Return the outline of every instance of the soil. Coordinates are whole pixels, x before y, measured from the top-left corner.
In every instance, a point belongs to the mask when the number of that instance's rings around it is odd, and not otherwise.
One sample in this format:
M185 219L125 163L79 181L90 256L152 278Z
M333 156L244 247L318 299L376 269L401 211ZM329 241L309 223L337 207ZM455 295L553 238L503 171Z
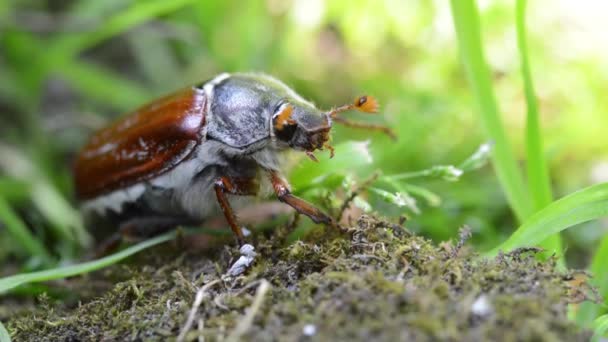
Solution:
M61 299L53 299L47 295L40 296L33 305L3 303L0 307L0 318L7 322L14 341L150 341L182 339L186 341L244 340L319 341L349 340L482 341L486 340L523 341L587 341L591 333L581 329L567 317L568 304L585 298L585 287L579 283L576 272L558 270L555 260L538 261L535 249L520 250L489 260L481 258L465 245L468 232L462 231L460 241L436 244L412 234L403 226L367 216L362 216L343 233L320 227L301 241L286 243L286 228L254 236L257 255L256 264L243 276L228 279L224 273L239 255L231 243L204 252L180 247L179 243L167 244L145 251L123 263L95 273L51 284L64 292Z

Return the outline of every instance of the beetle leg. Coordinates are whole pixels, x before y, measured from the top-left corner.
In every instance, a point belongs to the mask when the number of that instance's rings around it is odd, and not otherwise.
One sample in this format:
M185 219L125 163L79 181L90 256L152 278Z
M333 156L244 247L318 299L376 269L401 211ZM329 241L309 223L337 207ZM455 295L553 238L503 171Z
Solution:
M311 204L291 194L288 182L275 171L269 171L272 185L275 193L280 201L287 204L292 207L298 212L309 217L314 222L327 224L332 226L336 226L335 220Z
M243 195L243 196L256 194L257 190L257 185L254 179L243 179L233 180L228 177L222 176L215 181L214 186L218 202L224 214L226 219L237 239L239 246L243 246L245 242L241 226L240 226L226 195L226 193L237 195Z

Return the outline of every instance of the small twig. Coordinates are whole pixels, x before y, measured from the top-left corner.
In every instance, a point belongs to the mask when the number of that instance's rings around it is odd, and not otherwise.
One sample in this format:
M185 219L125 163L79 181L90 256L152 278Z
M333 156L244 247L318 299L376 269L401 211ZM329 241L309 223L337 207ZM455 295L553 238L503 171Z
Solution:
M197 291L194 302L191 309L186 322L177 338L178 342L184 341L185 337L187 333L191 328L193 324L196 314L206 294L207 290L221 281L217 279L205 285Z
M386 263L386 261L379 257L374 255L368 254L355 254L351 256L351 258L363 261L364 262L366 262L372 259L375 260L376 260L384 264Z
M234 297L239 296L244 293L251 288L258 286L261 281L262 280L256 280L249 283L248 284L237 291L231 294L231 295L236 296ZM231 309L225 305L224 305L222 300L225 296L226 298L227 293L222 293L220 294L214 298L214 304L220 308L225 310L227 311Z
M348 208L353 200L363 191L368 187L379 177L380 173L376 171L370 177L365 180L355 189L351 193L344 201L342 205L336 218L338 222L340 222L344 213Z
M203 342L205 341L204 332L204 320L201 318L199 318L198 323L198 334L199 332L198 340L199 342Z
M288 224L286 228L288 232L292 232L298 225L300 221L300 218L301 216L299 212L295 211L293 216L293 220L290 222Z
M259 285L253 302L251 306L247 311L245 315L232 332L226 339L227 342L235 342L241 340L241 337L248 331L252 324L256 314L259 310L263 302L264 297L270 288L270 283L266 280L262 278L260 285Z
M263 280L256 280L249 283L234 293L234 296L239 296L246 292L246 291L259 285L262 281Z

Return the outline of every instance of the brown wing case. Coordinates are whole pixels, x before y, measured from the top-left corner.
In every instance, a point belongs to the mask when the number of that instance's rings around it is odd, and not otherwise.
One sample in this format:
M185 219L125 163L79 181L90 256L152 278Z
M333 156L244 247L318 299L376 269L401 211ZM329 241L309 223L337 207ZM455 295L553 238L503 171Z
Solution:
M194 88L188 88L153 102L122 118L94 135L78 156L75 165L75 183L77 196L81 199L89 199L114 190L128 186L143 180L149 179L168 171L189 155L201 139L200 132L205 123L205 105L207 100L202 90Z

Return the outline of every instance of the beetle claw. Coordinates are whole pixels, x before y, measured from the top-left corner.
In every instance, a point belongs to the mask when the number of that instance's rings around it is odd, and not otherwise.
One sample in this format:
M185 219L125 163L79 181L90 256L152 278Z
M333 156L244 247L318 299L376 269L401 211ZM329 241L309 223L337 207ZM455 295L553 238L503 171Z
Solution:
M335 151L333 147L334 146L332 146L328 143L327 142L324 146L324 148L327 148L330 152L330 159L334 157L335 153Z
M317 162L318 162L318 160L312 151L306 151L306 154L312 161Z

